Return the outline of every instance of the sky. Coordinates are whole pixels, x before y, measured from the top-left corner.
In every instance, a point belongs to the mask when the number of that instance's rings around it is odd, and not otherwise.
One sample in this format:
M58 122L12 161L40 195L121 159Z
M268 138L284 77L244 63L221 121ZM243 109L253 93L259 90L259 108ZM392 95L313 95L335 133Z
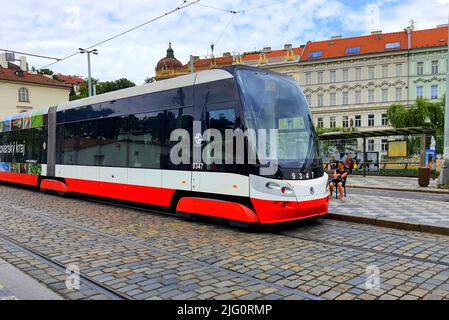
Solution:
M210 53L210 44L214 43L216 56L224 52L239 53L258 50L268 46L278 50L288 43L298 46L310 40L324 40L336 35L353 36L368 34L373 31L393 32L403 30L414 19L416 29L428 29L448 22L449 0L379 0L375 1L347 0L202 0L197 3L160 19L134 31L96 47L100 54L92 57L92 76L103 82L125 77L138 84L142 84L146 78L154 76L156 63L165 55L170 40L177 59L186 64L191 54L203 57ZM77 52L79 47L85 48L170 11L179 6L184 1L178 0L79 0L75 2L64 0L42 0L38 3L32 0L16 0L7 4L0 20L0 49L12 50L61 58ZM71 58L48 67L58 73L87 76L87 56L78 54ZM37 58L27 57L30 67L42 68L53 61ZM235 14L210 7L240 12Z

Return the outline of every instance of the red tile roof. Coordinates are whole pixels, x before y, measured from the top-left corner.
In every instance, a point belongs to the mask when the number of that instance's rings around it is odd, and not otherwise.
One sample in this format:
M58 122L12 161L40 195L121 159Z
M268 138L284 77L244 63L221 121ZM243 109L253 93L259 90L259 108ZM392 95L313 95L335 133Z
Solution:
M16 65L10 64L9 65L10 68L0 68L0 80L30 83L44 85L56 87L70 88L70 86L64 83L44 76L39 74L32 74L28 72L23 72L23 76L16 75L16 71L21 70Z
M446 26L436 28L423 30L412 31L412 35L411 44L413 49L429 47L448 46L448 27Z
M74 85L78 85L82 84L86 82L83 78L76 76L58 74L57 76L59 80L67 84Z
M268 59L278 57L286 57L287 53L287 50L283 49L279 49L281 50L273 50L269 52L265 53L266 58ZM243 59L244 61L253 60L258 60L260 56L261 53L251 53L247 54L244 54ZM292 50L295 54L300 56L303 52L303 48L297 47L299 48L292 48Z
M408 46L407 41L407 33L405 31L401 32L372 34L365 36L331 39L322 41L310 42L306 45L305 51L302 60L316 60L367 54L376 53L406 50ZM357 53L350 54L346 53L348 48L360 48ZM394 43L398 44L398 47L388 49L386 46ZM321 55L314 58L311 53L321 52Z

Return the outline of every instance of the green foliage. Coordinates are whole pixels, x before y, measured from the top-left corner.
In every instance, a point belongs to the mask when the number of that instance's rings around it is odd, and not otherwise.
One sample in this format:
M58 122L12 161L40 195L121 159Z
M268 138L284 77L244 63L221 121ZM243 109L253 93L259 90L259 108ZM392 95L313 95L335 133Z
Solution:
M388 118L391 125L396 128L419 127L426 127L435 129L439 135L444 129L444 98L436 103L419 97L411 107L406 107L402 105L396 104L391 105L388 110Z
M113 81L100 82L96 79L91 80L96 86L96 91L97 95L105 93L123 89L136 86L134 85L136 84L125 78L123 78ZM88 83L87 81L81 85L79 90L79 94L75 96L70 96L70 101L76 100L88 97Z
M45 69L41 69L40 68L39 73L49 75L53 75L54 73L53 71L47 68L43 68Z
M325 133L332 132L349 132L349 129L344 128L340 127L335 127L337 128L316 128L316 131L318 135Z

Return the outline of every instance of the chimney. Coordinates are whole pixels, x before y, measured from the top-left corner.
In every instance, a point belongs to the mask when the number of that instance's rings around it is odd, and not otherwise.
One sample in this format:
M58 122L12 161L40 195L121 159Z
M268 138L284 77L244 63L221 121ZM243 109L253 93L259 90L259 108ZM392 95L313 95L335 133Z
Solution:
M373 31L372 30L371 35L382 34L382 30L375 30L377 31Z
M3 68L8 68L8 63L6 57L6 53L2 52L4 53L0 53L0 67Z
M265 53L267 53L271 52L271 47L266 47L264 48L263 48L262 52Z
M20 67L22 71L27 72L28 70L28 65L26 59L26 58L27 57L24 56L20 57Z
M292 49L292 44L285 44L284 46L284 50L289 51L293 50Z

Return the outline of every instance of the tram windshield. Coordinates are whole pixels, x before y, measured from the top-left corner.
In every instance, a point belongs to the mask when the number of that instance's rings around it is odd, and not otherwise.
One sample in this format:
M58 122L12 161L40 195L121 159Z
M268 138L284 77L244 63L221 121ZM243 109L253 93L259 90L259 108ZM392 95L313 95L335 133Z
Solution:
M304 95L294 80L288 77L258 70L240 69L236 74L242 95L245 126L258 132L261 128L268 133L272 129L278 129L277 154L278 169L300 169L296 172L313 172L322 168L322 163L319 153L318 140L314 128L310 112ZM271 140L267 138L267 145ZM316 179L316 174L312 174Z

